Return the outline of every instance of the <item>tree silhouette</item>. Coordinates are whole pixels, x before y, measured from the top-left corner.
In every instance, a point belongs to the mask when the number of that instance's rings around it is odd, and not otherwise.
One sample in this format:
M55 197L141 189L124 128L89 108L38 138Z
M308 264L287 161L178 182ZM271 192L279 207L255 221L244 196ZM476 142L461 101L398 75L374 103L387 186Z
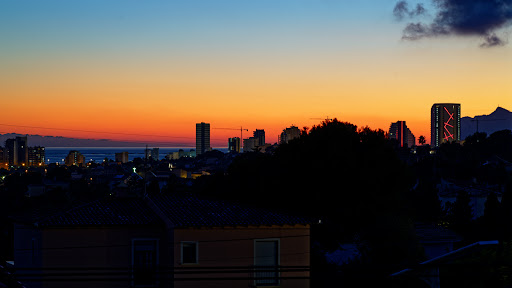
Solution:
M424 145L426 142L425 136L421 135L420 135L418 139L418 141L420 145Z
M468 233L470 228L473 216L472 208L470 204L471 199L469 194L466 190L461 190L457 192L456 200L453 204L452 218L451 225L454 230L459 232L464 235Z
M324 121L308 130L304 129L299 138L277 147L274 154L252 153L244 153L236 157L228 169L227 175L212 175L198 181L197 189L204 194L255 206L271 208L286 213L307 216L322 220L321 233L315 234L315 242L324 249L337 249L340 243L353 241L354 235L361 235L366 251L371 251L364 260L369 265L385 264L386 268L378 273L386 273L397 269L398 265L404 265L404 258L415 259L417 255L415 241L406 230L411 227L405 205L406 196L413 184L406 169L406 165L400 160L383 130L373 130L368 127L359 128L353 124L332 119ZM402 243L395 257L391 257L389 247L395 247L397 243ZM399 234L391 231L399 231L404 232Z
M484 233L483 237L487 237L490 240L494 240L499 239L502 231L502 216L501 205L495 192L490 192L485 203L483 221L485 235Z

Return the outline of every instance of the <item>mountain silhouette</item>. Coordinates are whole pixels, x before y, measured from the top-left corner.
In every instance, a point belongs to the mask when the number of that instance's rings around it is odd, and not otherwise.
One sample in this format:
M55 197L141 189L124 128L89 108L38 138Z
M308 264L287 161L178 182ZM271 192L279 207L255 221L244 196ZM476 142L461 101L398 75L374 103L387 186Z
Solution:
M0 147L5 145L5 140L14 138L19 136L21 137L28 136L27 142L29 147L37 146L50 147L141 147L145 146L141 143L133 142L114 141L107 139L89 139L71 138L59 136L52 136L30 135L14 133L9 133L5 134L0 134Z
M461 140L463 140L467 137L477 132L485 132L489 135L497 131L503 130L507 129L512 130L512 112L508 111L508 110L501 107L497 107L495 111L488 115L481 115L473 117L461 117Z

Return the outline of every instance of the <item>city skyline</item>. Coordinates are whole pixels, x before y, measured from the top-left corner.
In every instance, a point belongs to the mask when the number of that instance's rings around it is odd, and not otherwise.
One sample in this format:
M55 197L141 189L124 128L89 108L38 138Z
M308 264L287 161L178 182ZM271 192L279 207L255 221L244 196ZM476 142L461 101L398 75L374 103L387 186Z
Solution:
M118 140L134 140L152 142L194 143L194 124L200 121L211 123L212 127L242 127L250 130L265 129L268 142L275 143L282 130L293 125L298 127L318 125L324 118L336 118L363 127L387 131L390 123L403 119L416 137L423 135L430 144L430 108L433 103L462 103L462 117L489 114L498 106L508 109L512 108L512 70L512 49L510 44L482 48L483 35L445 35L405 41L403 35L407 23L418 19L397 20L397 1L283 1L250 2L218 1L214 4L197 1L178 2L92 1L67 2L63 1L28 2L0 1L0 35L5 43L0 54L0 93L4 101L0 132ZM234 130L212 130L212 147L227 146L227 139L238 136ZM424 8L435 14L427 0Z

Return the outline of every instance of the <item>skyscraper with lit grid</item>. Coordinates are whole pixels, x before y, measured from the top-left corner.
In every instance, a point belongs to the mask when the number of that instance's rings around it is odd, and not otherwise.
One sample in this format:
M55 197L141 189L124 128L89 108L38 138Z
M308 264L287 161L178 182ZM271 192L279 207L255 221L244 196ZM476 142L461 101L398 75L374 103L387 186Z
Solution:
M435 147L439 147L443 143L447 142L460 141L461 121L461 108L460 104L448 103L437 103L432 105L431 112L431 146Z

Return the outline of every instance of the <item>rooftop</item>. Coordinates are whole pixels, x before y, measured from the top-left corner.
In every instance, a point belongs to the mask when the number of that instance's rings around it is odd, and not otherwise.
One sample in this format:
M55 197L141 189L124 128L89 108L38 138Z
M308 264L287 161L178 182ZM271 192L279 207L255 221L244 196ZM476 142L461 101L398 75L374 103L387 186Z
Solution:
M63 212L39 219L33 224L43 227L78 226L103 226L126 225L160 225L164 222L147 202L151 200L174 227L208 227L262 225L283 225L310 224L313 220L303 217L292 216L263 209L246 207L222 201L203 199L188 193L173 193L152 196L148 199L135 197L131 198L114 198L98 200L67 210Z

